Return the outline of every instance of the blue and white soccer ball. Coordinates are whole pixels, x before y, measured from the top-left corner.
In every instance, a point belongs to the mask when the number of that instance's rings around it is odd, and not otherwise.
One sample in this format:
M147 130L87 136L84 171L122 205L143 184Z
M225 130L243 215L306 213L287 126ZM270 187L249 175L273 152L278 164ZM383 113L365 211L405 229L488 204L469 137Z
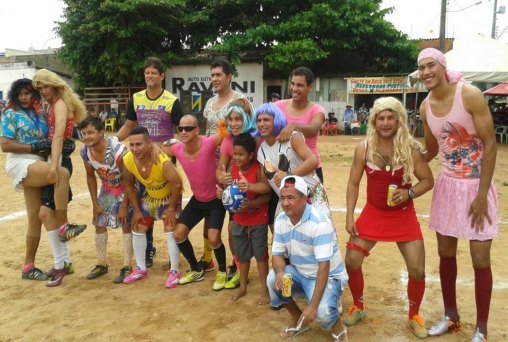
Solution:
M222 198L222 203L225 209L232 212L237 212L240 207L243 201L246 197L246 193L240 191L239 187L235 184L231 184L223 191Z

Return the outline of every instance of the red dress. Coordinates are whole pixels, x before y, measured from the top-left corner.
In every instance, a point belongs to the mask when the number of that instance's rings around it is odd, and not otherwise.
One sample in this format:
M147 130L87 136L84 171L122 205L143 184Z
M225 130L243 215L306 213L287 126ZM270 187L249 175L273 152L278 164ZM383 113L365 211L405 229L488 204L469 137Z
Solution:
M401 168L393 172L389 171L374 169L368 163L365 167L365 172L367 176L367 202L356 222L358 232L361 239L373 241L400 242L419 240L423 239L421 231L412 200L407 201L399 205L391 207L387 205L387 195L389 185L394 184L399 188L408 189L412 186L409 184L402 185L403 169Z

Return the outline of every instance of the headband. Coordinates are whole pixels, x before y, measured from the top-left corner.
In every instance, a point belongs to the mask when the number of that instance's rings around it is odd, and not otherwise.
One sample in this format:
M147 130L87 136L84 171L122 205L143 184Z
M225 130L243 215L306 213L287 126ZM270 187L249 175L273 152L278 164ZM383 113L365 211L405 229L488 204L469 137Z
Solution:
M458 82L464 82L463 74L459 72L455 71L448 70L445 56L442 52L436 49L432 48L427 48L422 50L418 56L417 62L420 63L420 61L426 58L430 58L434 60L444 67L446 72L446 78L450 84L454 84Z

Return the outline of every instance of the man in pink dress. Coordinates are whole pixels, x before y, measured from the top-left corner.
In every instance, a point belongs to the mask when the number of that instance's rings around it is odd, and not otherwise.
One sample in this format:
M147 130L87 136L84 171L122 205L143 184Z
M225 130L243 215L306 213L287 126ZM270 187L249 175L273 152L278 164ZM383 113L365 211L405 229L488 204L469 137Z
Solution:
M490 263L491 240L499 235L497 197L492 178L496 160L496 143L491 115L484 97L479 89L465 83L460 73L447 70L445 57L439 50L429 48L422 51L418 57L419 77L430 93L420 106L420 112L424 128L425 141L428 152L426 158L429 162L439 153L442 169L435 185L431 208L429 228L436 231L440 261L439 269L444 307L444 317L429 329L429 335L433 336L459 330L461 325L456 302L457 254L458 239L468 240L475 276L475 294L477 314L475 331L471 342L487 341L487 324L490 306L493 281Z

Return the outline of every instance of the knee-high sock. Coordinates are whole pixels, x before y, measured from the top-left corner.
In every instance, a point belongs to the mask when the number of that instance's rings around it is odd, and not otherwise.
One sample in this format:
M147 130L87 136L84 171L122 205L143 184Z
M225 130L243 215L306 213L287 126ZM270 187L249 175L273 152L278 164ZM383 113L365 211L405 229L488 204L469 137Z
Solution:
M220 272L226 272L226 251L223 243L221 242L219 246L213 249L218 265L218 268Z
M475 293L477 316L477 320L476 324L481 333L487 336L487 325L490 307L491 298L493 285L493 280L492 273L490 265L489 267L480 269L474 268L475 276Z
M146 235L145 233L141 233L133 232L132 237L133 249L136 260L136 264L138 268L142 270L146 270L146 250L147 242Z
M203 237L203 258L202 256L203 261L208 262L212 261L212 247L208 239L208 238Z
M457 321L459 318L457 307L456 298L456 289L457 267L457 262L456 257L441 257L439 266L440 280L445 313L452 321Z
M185 239L187 240L181 242L177 244L180 251L185 258L188 262L191 268L191 270L196 271L200 271L202 270L195 256L194 252L193 247L189 239Z
M179 269L179 261L180 251L178 246L174 238L174 233L172 232L166 232L165 234L166 238L169 257L171 265L171 270L177 271L178 273Z
M58 231L56 230L52 230L54 231L48 231L47 234L53 254L54 260L54 265L55 269L63 269L65 265L65 247L64 249L62 245L66 245L67 244L61 242L58 235Z
M68 243L69 242L64 242L60 241L62 250L63 250L64 258L64 262L65 260L66 264L70 264L72 262L71 257L69 252Z
M123 255L124 257L123 266L131 266L131 265L133 254L132 234L130 233L124 233L123 236Z
M96 232L95 237L95 244L98 260L98 264L101 265L107 265L107 245L108 237L107 230L106 232L97 234Z
M353 304L359 308L360 310L364 310L363 296L364 286L364 281L362 269L361 268L357 270L347 270L349 278L348 282L349 286L353 299Z
M420 306L424 295L425 289L425 279L417 280L409 278L407 289L408 294L409 308L409 319L412 319L416 315L418 315Z

